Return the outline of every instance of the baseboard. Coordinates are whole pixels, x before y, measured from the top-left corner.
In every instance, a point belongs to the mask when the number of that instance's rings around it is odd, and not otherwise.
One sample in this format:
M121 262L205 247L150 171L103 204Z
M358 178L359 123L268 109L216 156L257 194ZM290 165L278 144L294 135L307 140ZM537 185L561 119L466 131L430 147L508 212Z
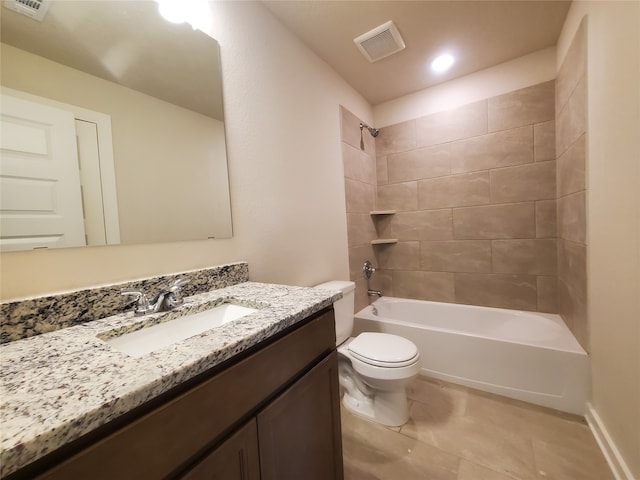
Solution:
M590 403L588 403L585 418L616 480L636 480L607 431L605 426L599 416L597 412Z

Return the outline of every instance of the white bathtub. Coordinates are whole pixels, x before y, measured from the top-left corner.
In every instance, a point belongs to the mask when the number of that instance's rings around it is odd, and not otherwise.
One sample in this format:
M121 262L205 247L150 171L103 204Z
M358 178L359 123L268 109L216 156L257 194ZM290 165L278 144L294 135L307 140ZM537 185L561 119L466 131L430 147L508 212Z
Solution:
M558 315L387 297L382 297L355 315L355 332L372 331L396 334L409 339L417 345L422 361L422 374L432 377L566 412L584 415L590 389L590 364L588 356Z

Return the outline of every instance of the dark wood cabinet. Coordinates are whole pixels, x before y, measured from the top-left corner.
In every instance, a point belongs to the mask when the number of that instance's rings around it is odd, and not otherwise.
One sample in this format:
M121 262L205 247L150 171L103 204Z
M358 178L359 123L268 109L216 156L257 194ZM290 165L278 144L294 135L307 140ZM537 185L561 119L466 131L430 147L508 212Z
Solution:
M260 480L260 468L258 450L258 441L256 421L252 419L232 435L187 473L179 478L183 480Z
M341 446L337 372L337 354L333 352L258 413L256 417L236 432L185 475L180 479L185 480L326 480L343 478L343 467L340 455L336 457L335 452L341 452Z
M6 479L91 480L152 480L174 478L193 480L208 479L241 480L343 480L337 360L333 309L327 308L292 327L284 333L221 367L217 367L181 388L149 403L122 419L111 423L11 475Z
M257 415L261 473L261 480L314 480L343 479L342 457L334 454L342 449L341 443L337 353L334 352L271 403Z

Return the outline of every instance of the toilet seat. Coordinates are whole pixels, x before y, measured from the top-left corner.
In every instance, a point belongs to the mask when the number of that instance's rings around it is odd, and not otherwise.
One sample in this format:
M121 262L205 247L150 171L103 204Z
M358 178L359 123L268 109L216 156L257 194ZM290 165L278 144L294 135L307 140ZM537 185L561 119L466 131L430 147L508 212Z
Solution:
M421 368L421 362L418 354L404 366L391 366L394 364L387 364L383 366L374 365L361 360L350 351L349 346L355 339L354 337L338 347L338 353L345 357L351 364L354 370L363 377L366 383L373 380L377 382L382 381L396 381L410 378L418 374Z
M398 368L408 366L414 364L418 359L419 354L416 345L412 342L400 336L389 334L373 332L364 332L359 335L349 343L348 350L352 357L370 365L388 368Z

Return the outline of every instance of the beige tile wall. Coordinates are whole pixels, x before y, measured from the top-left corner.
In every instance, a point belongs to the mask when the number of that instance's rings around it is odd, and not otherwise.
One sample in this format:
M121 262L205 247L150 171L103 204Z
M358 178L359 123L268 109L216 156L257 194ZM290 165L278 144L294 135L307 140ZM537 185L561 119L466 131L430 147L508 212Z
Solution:
M583 347L588 350L586 257L587 253L586 222L586 189L585 174L586 152L586 25L583 19L558 73L556 84L556 116L557 186L558 264L558 310L561 315Z
M350 279L356 282L356 311L367 305L366 283L362 275L362 266L367 259L375 263L375 257L371 241L379 236L369 212L375 209L376 197L376 168L375 145L373 137L365 130L362 135L359 126L361 120L341 106L341 141L344 169L349 257L350 267ZM360 147L361 137L364 143L364 151ZM376 275L383 277L387 275Z
M586 92L585 75L585 31L581 27L555 82L547 82L451 110L386 127L375 141L364 131L365 151L360 150L360 119L342 108L342 141L345 175L351 280L357 281L357 310L367 304L366 287L362 275L362 263L369 258L378 268L371 285L389 295L421 299L560 313L585 347L587 343L586 302L586 224L585 159ZM398 244L373 246L370 241L376 238L398 238ZM371 217L370 210L396 209L395 215Z
M368 255L374 254L380 270L371 286L393 296L550 312L557 311L556 167L555 154L555 82L547 82L485 100L384 128L376 140L377 210L394 209L397 214L373 221L378 237L398 238L398 244L378 246L367 250ZM363 242L373 232L363 219L357 228ZM572 219L566 217L566 228L571 229Z
M365 150L360 149L360 120L345 109L341 110L351 279L357 282L356 310L369 303L361 267L367 258L379 267L370 286L392 296L560 313L584 348L588 350L586 239L586 29L584 19L555 80L457 108L386 127L375 141L364 131ZM376 238L398 238L398 244L373 246L370 241ZM370 210L395 209L396 215L371 217Z

